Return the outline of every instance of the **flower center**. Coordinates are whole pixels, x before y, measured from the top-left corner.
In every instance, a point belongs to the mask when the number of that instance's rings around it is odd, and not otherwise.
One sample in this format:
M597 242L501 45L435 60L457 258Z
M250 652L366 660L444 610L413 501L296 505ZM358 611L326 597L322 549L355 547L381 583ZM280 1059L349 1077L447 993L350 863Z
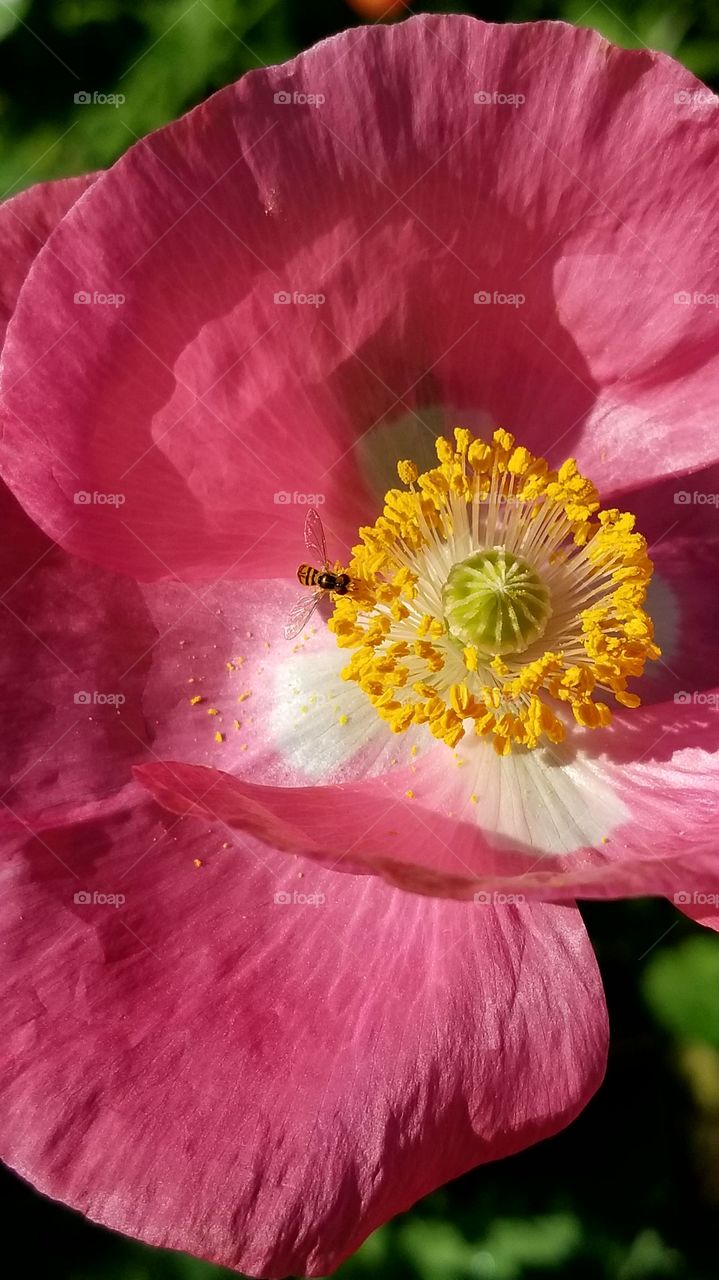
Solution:
M634 516L613 509L601 510L597 491L569 459L555 472L502 429L495 432L490 444L457 427L454 445L442 436L436 442L439 465L421 474L411 460L398 463L399 478L407 488L390 490L376 524L362 529L348 569L354 587L349 595L336 599L330 625L340 646L352 651L342 678L356 681L395 733L425 723L433 735L453 748L468 730L491 740L499 755L563 740L569 712L582 727L595 728L611 723L611 708L597 695L608 694L625 707L637 706L640 698L627 690L627 678L641 676L646 661L659 656L650 619L642 607L652 570L643 537L634 530Z
M551 612L549 591L535 570L525 558L500 547L477 552L452 567L442 592L443 611L449 634L466 644L475 646L479 654L490 657L522 652L545 632Z

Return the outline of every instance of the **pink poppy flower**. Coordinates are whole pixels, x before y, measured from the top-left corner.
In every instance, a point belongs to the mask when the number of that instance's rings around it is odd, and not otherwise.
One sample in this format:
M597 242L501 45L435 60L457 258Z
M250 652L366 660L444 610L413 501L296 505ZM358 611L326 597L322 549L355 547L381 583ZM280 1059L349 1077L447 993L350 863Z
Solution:
M8 957L2 1033L7 1052L0 1154L34 1184L113 1228L263 1276L328 1273L378 1225L448 1178L556 1132L582 1109L603 1074L607 1024L599 976L574 899L663 893L709 925L717 920L716 552L718 311L709 301L719 245L712 167L718 148L711 95L666 56L615 49L594 33L557 24L494 27L456 16L353 31L278 67L253 73L130 150L107 174L34 189L0 209L0 230L14 263L1 301L9 323L2 354L5 667L4 923ZM320 604L310 625L286 642L307 507L321 510L330 556L348 570L353 589Z

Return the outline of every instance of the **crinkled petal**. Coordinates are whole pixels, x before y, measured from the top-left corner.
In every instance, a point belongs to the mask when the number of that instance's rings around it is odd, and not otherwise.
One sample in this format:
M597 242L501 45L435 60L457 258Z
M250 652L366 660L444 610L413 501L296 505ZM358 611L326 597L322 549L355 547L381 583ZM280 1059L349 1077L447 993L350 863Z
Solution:
M412 897L368 877L342 876L187 819L178 821L147 804L20 843L3 867L2 909L8 994L2 1003L2 1038L8 1066L3 1074L0 1149L8 1163L42 1190L115 1229L264 1277L328 1274L379 1224L440 1184L478 1163L510 1153L561 1128L585 1105L603 1074L607 1031L601 984L589 942L576 909L562 906L474 906Z
M706 89L663 54L614 48L593 31L551 23L491 26L460 16L422 16L393 27L352 30L283 66L257 70L129 151L64 219L33 270L9 333L3 383L9 413L0 457L4 473L34 517L68 548L138 578L284 575L296 567L296 505L318 495L338 548L350 545L358 525L375 513L368 459L376 433L410 421L423 440L428 417L505 425L535 451L557 461L571 452L604 490L715 460L719 309L705 302L719 268L716 114ZM91 495L78 512L75 492Z

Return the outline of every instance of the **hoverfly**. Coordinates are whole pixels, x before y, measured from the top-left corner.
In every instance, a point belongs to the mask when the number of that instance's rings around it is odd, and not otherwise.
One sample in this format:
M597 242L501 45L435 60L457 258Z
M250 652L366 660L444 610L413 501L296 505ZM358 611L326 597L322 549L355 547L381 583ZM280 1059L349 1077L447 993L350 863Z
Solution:
M352 589L352 580L339 563L335 561L334 569L330 569L327 554L323 526L318 511L311 506L307 512L304 528L304 540L308 552L321 563L322 567L318 569L308 564L301 564L297 571L297 577L301 585L314 588L313 595L303 595L291 609L284 630L285 639L291 640L300 633L309 620L323 596L327 594L344 595Z

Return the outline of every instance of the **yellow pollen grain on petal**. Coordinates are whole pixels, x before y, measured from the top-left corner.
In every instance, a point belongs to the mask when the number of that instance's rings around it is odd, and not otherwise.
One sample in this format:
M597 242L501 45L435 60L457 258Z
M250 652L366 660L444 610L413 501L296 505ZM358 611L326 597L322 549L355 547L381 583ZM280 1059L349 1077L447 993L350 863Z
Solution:
M208 716L218 716L220 713L218 709L213 707L209 707L207 711Z
M189 699L190 705L194 706L199 705L205 700L201 695L195 695Z
M216 742L221 743L225 741L225 735L221 732L215 732L214 738Z
M405 791L405 797L409 799L413 799L415 794L413 790L409 789Z

